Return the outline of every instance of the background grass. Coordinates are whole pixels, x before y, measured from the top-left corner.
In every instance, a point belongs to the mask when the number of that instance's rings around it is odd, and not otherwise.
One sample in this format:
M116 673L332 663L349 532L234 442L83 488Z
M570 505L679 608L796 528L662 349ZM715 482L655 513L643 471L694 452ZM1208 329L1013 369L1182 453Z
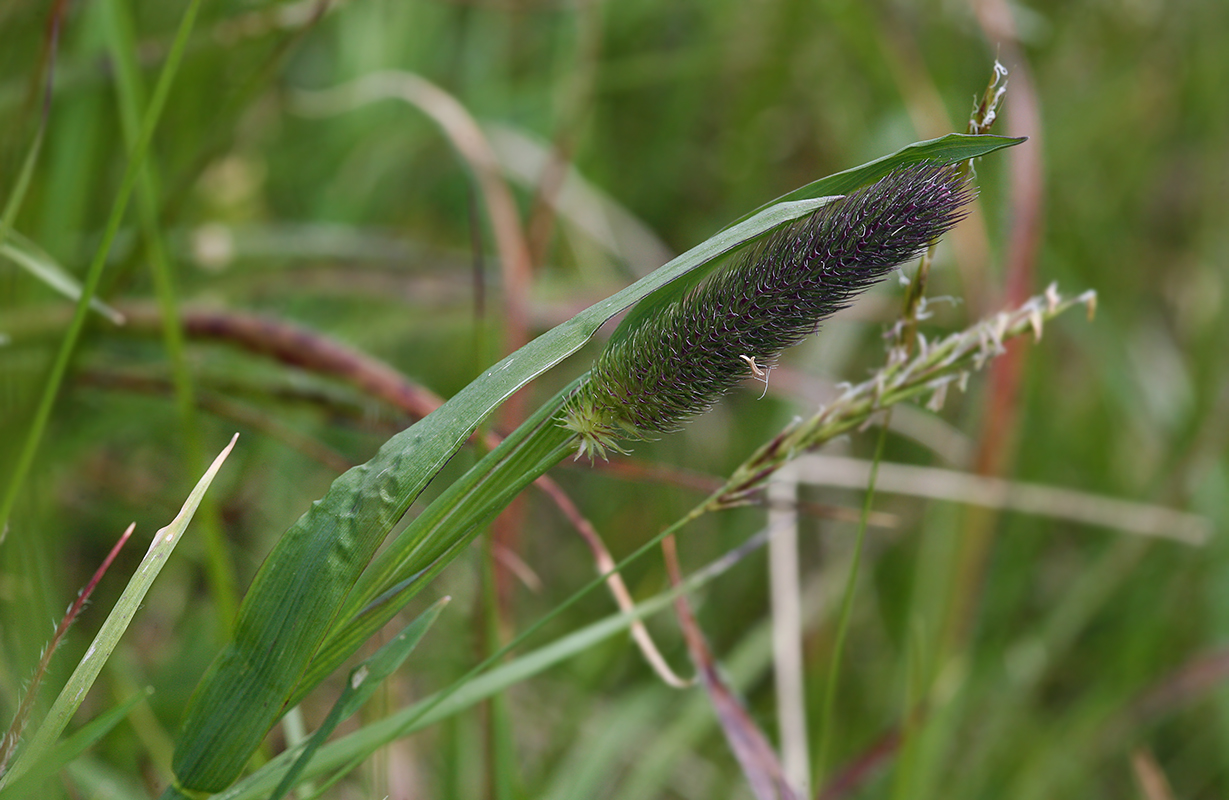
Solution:
M379 358L443 397L460 389L503 350L497 255L473 177L439 130L417 110L392 100L329 116L304 115L300 91L333 87L380 69L412 70L451 93L477 119L562 147L580 172L678 253L771 197L922 138L960 129L998 54L1013 74L999 133L1031 133L1031 142L979 166L983 211L937 260L930 294L963 296L923 330L946 331L1003 304L1022 215L1010 160L1034 158L1045 185L1029 289L1098 290L1096 324L1065 318L1026 354L1010 414L993 410L991 381L980 376L942 412L969 453L992 441L986 466L1012 477L1196 511L1222 531L1229 520L1229 362L1224 358L1229 116L1223 112L1229 8L1216 0L1047 3L1013 6L1020 54L963 3L721 2L351 2L307 24L311 4L206 3L152 145L158 220L182 306L254 311L314 329ZM1125 797L1135 790L1130 753L1151 752L1181 798L1229 794L1229 697L1221 687L1229 635L1229 554L1220 536L1199 549L1076 524L885 496L877 505L900 516L895 529L871 529L828 761L837 769L862 757L902 722L908 688L931 701L902 754L867 772L851 793L866 797ZM210 493L214 505L165 571L83 711L96 714L148 683L157 693L70 774L83 791L109 776L137 794L165 779L166 751L191 688L222 640L227 605L208 573L204 530L214 525L243 587L274 540L328 485L342 463L364 461L407 416L352 387L220 342L189 339L185 354L198 407L189 431L175 401L173 367L158 327L93 319L0 549L0 699L9 710L60 613L131 519L147 536L173 516L204 463L237 429L244 436ZM394 747L335 796L530 797L748 797L703 698L663 689L626 642L617 638L507 694L506 705L462 717ZM15 226L80 276L98 243L128 152L98 3L84 3L65 17L44 148ZM529 494L508 539L542 582L535 592L510 578L484 601L484 549L450 568L437 589L455 599L380 702L389 710L449 682L489 649L494 623L523 628L592 576L589 553L553 507ZM6 261L0 274L0 470L7 478L69 314L66 302ZM517 198L535 256L531 327L542 331L656 264L608 255L565 219L547 225L535 189L519 186ZM631 462L722 475L824 391L783 371L767 399L742 391L680 434L637 447ZM724 576L699 602L700 623L745 691L754 717L775 736L768 651L756 645L768 604L762 555ZM575 464L554 473L617 555L628 552L696 502L695 491ZM44 4L18 0L0 6L0 182L7 198L38 123L38 103L28 101L50 11ZM883 357L878 335L897 307L900 288L887 285L787 357L792 373L825 381L858 380ZM123 308L152 304L157 288L134 208L103 273L101 298ZM178 4L127 2L147 98L183 10ZM762 524L762 511L750 509L704 520L682 538L684 567L715 559ZM849 555L852 526L808 516L803 523L803 578L837 579ZM129 547L63 650L51 680L63 680L141 553ZM807 628L808 715L816 721L834 633L829 603ZM590 349L531 387L534 406L589 364ZM610 611L610 599L592 595L553 626L558 634ZM944 465L930 448L893 435L887 459ZM627 574L635 595L662 588L662 567L646 560ZM686 654L671 619L649 624L676 665ZM813 488L807 499L857 506L857 493ZM1034 95L1041 117L1036 129L1019 113ZM304 708L310 725L324 717L326 696ZM867 455L873 437L853 436L847 448Z

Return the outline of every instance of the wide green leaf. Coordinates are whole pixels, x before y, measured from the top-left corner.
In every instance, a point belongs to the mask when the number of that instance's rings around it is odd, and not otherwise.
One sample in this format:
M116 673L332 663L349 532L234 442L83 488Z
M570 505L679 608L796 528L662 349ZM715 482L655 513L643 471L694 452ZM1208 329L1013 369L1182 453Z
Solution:
M338 667L358 647L385 624L422 588L430 583L521 490L568 454L571 434L555 423L556 415L578 380L560 391L415 518L370 564L350 593L333 629L314 657L288 704L293 704Z

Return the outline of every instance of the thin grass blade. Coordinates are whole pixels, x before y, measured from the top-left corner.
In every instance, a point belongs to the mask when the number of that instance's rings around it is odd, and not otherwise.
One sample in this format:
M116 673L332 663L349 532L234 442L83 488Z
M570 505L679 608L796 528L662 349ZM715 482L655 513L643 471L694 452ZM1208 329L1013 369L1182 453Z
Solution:
M0 217L0 243L7 241L13 233L13 225L29 188L45 136L46 126L46 114L41 119L33 141L24 159L15 184L6 201L4 209Z
M153 163L147 160L139 166L135 191L135 205L146 256L152 275L162 323L163 342L170 364L183 445L182 463L189 475L199 471L207 459L198 431L194 383L185 352L185 335L171 256L159 223L160 196L158 174ZM98 8L103 22L101 26L114 67L121 125L126 144L132 149L139 141L145 92L137 59L138 47L128 4L119 0L103 0ZM211 597L220 629L228 633L227 627L236 615L238 604L238 583L227 554L219 513L207 497L199 512L207 558L207 572L210 581Z
M126 718L130 709L153 692L147 688L113 708L101 714L45 753L19 779L0 791L0 799L11 800L32 796L45 791L47 781L61 769L72 762Z
M5 527L25 479L33 463L84 326L89 307L88 302L97 291L109 253L122 221L141 166L144 161L187 44L202 0L190 0L179 25L152 99L142 123L141 135L128 160L99 245L87 271L80 300L57 353L9 481L0 500L0 530ZM29 160L31 167L35 154L33 150Z
M301 753L268 800L280 800L294 785L297 778L310 762L316 753L340 723L351 716L367 701L382 682L400 667L435 621L450 598L444 597L437 601L371 657L352 670L343 692L336 702L325 720L304 745Z
M80 301L83 290L81 285L74 276L36 243L15 231L10 231L6 241L0 242L0 254L61 295L75 301ZM89 307L116 325L123 325L126 319L120 312L102 301L95 297L89 299Z
M0 787L20 777L35 760L43 756L54 744L81 703L140 606L147 592L181 538L208 488L237 441L238 434L234 435L191 492L177 516L155 534L148 551L81 661L52 706L42 724L18 756L10 772L5 775Z

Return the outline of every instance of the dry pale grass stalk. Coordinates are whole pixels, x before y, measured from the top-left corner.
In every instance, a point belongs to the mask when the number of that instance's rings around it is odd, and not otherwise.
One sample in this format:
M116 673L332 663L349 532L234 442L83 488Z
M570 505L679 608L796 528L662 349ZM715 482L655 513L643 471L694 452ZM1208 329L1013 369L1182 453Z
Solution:
M1143 748L1136 748L1131 755L1131 763L1134 774L1142 795L1148 800L1174 800L1175 796L1166 776L1150 750Z
M797 505L799 477L795 469L786 466L768 486L768 529L775 532L768 543L772 626L774 679L782 766L785 781L801 797L809 796L810 766L806 711L805 678L800 567L798 557L798 518Z
M1032 514L1115 529L1144 536L1170 539L1193 545L1206 544L1213 526L1208 518L1159 506L1122 500L1070 489L1002 479L954 470L881 462L876 482L876 491L909 495ZM814 454L799 459L800 479L806 483L847 488L865 488L872 464L863 459Z

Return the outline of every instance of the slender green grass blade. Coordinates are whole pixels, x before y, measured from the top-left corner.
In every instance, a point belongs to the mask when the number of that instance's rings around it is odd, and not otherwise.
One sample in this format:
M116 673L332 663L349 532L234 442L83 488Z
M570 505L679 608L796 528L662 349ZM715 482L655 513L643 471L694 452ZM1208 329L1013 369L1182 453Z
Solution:
M24 481L32 466L78 340L83 330L91 299L97 291L111 246L118 232L142 163L147 155L152 138L183 55L202 0L190 0L170 49L152 100L143 119L140 137L129 158L100 243L88 269L76 310L59 348L5 492L0 498L0 530L5 527Z
M353 762L360 761L376 750L394 740L431 726L511 687L628 629L634 620L642 619L668 607L681 594L694 591L718 577L767 540L765 535L760 535L690 576L683 584L643 602L630 611L610 616L467 681L443 698L432 696L321 748L317 756L299 778L306 780L319 777ZM297 748L284 753L229 789L216 795L215 800L253 800L265 797L298 756ZM573 599L602 584L600 577L577 592ZM650 549L647 545L621 562L618 569Z
M483 708L488 741L487 768L494 791L492 800L515 800L523 795L521 787L523 782L516 746L514 721L507 694L500 693L490 698ZM504 631L507 626L503 619L504 613L501 609L493 548L496 543L489 537L483 544L481 559L483 572L482 583L484 655L488 655L499 652L506 639Z
M400 667L435 621L450 598L444 597L437 601L371 657L351 671L344 690L325 720L304 745L299 755L268 800L279 800L293 787L298 776L310 762L312 758L340 723L352 715L367 701L382 682Z
M196 418L195 391L185 351L184 333L171 260L159 222L160 196L157 174L152 163L147 161L140 165L135 190L137 215L155 287L162 326L163 341L170 364L183 443L183 461L189 474L199 471L205 460ZM98 8L103 22L102 27L116 75L115 81L125 142L131 148L139 142L141 113L145 94L136 57L138 46L125 0L101 0ZM218 513L211 500L206 498L200 510L200 521L206 546L208 572L219 629L227 633L237 611L237 581L227 555Z
M826 681L822 707L818 749L815 766L815 785L822 789L826 776L827 761L833 735L833 718L845 642L850 624L868 521L873 504L875 484L878 468L883 456L888 427L885 423L880 429L849 570L838 617L836 636L830 660L829 673Z
M81 703L140 606L147 592L182 536L206 491L237 441L237 433L223 449L189 495L179 513L171 522L156 533L145 556L98 633L40 726L0 784L14 780L22 775L34 760L39 758L52 747Z
M36 243L15 231L10 231L7 241L0 242L0 254L58 293L74 301L79 301L83 293L82 286L74 276ZM125 322L124 316L117 310L95 297L89 300L89 308L105 317L114 324L121 325Z
M926 686L923 677L925 661L925 640L923 617L915 616L908 628L903 673L905 686L903 694L904 702L900 725L900 743L893 768L892 793L893 800L909 800L913 795L914 787L921 785L918 775L918 747L917 736L921 715L925 713L924 703Z
M898 168L922 163L951 164L981 157L1002 149L1023 143L1028 137L1012 137L984 134L951 133L938 138L909 144L896 152L853 168L824 177L784 195L736 220L733 224L737 224L776 204L846 193L879 180Z
M10 192L0 216L0 254L22 263L11 255L8 244L13 239L14 233L13 227L30 185L45 136L47 117L45 112L41 117L32 142L24 159L15 184ZM0 498L0 530L5 530L12 503L15 499L16 489L11 492L14 496L13 500L6 497ZM6 345L10 339L0 331L0 346Z
M7 199L3 212L0 216L0 243L4 243L10 236L13 231L14 222L27 193L44 139L46 128L46 116L44 115L40 120L34 139L24 159L16 182Z
M567 386L434 501L374 560L350 595L337 623L319 649L287 704L294 705L390 619L457 556L508 501L560 458L559 444L568 440L569 434L552 422L555 414L579 380Z
M406 581L373 603L371 607L345 625L335 629L312 661L303 677L285 704L288 708L296 705L313 689L366 641L377 632L426 585L438 570L427 570Z
M27 797L45 791L47 781L61 769L73 761L125 719L130 709L139 702L149 696L151 688L136 694L117 706L101 714L52 748L39 759L17 780L0 792L0 798L8 800Z

